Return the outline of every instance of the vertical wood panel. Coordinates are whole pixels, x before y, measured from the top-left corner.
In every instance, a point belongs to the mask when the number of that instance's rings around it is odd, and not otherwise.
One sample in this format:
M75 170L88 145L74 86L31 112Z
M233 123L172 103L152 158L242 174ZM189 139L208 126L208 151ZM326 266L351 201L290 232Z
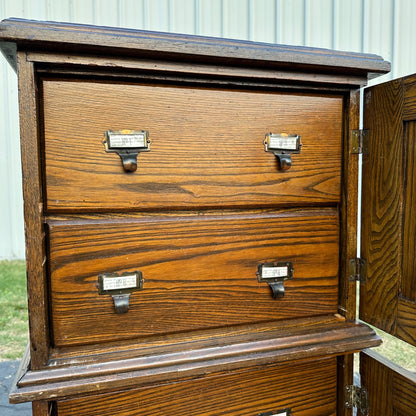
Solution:
M360 296L360 317L365 321L395 335L396 322L397 298L401 276L402 264L401 232L402 226L402 195L403 183L402 179L403 131L402 115L403 107L403 91L401 79L366 90L365 98L365 107L364 128L368 128L371 133L369 151L363 158L362 233L362 250L363 256L367 261L367 282L361 285Z
M405 167L404 180L405 184L404 195L405 200L403 209L404 213L403 242L403 273L401 287L403 296L409 300L416 301L416 256L414 255L416 251L416 243L415 239L416 233L416 220L414 212L414 205L416 201L416 120L404 122L404 144L406 149L405 158Z
M360 362L361 384L368 390L370 405L370 416L395 416L393 412L392 381L393 376L389 369L371 356L363 352L360 355ZM379 399L383 397L383 401Z
M27 255L26 262L27 274L32 277L28 280L28 300L29 308L32 312L29 317L31 362L31 369L38 369L47 362L47 348L49 344L49 329L46 324L48 311L46 287L46 272L44 235L42 198L40 162L40 151L38 132L38 121L37 102L31 86L35 84L35 76L33 64L27 61L25 52L18 52L19 88L20 93L19 100L19 111L25 115L20 124L20 131L22 142L23 178L24 210L26 226L25 232L27 238L26 251Z
M373 351L366 350L360 354L361 379L362 384L368 390L370 407L369 416L393 416L406 415L411 416L416 414L416 375L396 365L392 362Z

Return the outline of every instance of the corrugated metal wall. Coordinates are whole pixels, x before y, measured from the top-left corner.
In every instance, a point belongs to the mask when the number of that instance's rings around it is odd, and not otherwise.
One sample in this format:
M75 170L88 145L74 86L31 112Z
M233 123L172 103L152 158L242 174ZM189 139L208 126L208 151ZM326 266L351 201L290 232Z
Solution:
M0 18L19 17L40 20L62 21L163 31L206 35L278 43L329 48L352 51L375 53L392 62L392 73L376 80L378 82L416 72L416 56L414 43L416 38L416 0L410 0L0 0ZM2 56L0 63L0 258L24 258L24 245L17 105L17 79Z

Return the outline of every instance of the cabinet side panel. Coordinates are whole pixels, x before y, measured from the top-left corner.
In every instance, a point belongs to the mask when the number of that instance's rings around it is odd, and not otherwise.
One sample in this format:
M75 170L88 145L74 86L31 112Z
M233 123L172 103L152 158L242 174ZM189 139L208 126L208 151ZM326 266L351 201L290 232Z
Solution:
M49 343L47 320L48 311L46 301L46 274L43 216L42 191L41 156L39 143L38 126L37 93L34 66L26 60L26 53L19 51L18 58L20 126L22 165L26 254L29 317L31 352L31 369L37 369L46 363Z

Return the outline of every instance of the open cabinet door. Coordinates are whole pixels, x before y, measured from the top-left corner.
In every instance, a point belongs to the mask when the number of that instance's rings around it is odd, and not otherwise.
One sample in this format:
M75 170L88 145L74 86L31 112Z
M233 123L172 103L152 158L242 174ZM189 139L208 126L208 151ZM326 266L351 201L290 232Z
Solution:
M365 321L411 344L416 345L416 131L416 75L374 86L365 90L364 101L364 129L368 129L368 152L363 157L362 218L362 257L367 260L367 280L360 285L360 318ZM370 406L370 415L399 416L416 415L416 375L399 367L372 351L361 353L361 381L369 392Z

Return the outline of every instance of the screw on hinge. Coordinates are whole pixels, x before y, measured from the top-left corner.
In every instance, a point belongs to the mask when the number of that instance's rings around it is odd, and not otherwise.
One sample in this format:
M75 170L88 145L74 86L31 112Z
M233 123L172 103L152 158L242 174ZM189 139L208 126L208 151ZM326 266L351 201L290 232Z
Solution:
M349 409L352 408L356 408L360 412L361 416L368 416L369 410L369 405L368 394L367 390L363 387L352 385L347 385L345 388L345 407Z
M368 152L368 144L369 130L355 130L351 131L351 140L350 145L351 153L354 154L367 154Z
M355 258L349 260L349 280L352 281L361 281L359 282L364 283L366 282L367 272L367 264L365 259L361 258Z

